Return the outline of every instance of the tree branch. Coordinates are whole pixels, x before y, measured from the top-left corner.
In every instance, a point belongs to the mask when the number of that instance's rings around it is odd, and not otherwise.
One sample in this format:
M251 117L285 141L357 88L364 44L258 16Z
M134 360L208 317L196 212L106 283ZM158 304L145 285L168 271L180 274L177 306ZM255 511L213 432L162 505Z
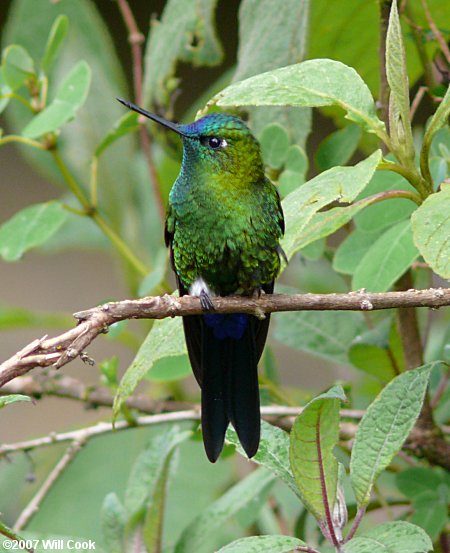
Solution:
M168 317L202 314L199 298L186 296L180 298L165 295L110 303L73 314L78 321L78 326L54 338L43 337L34 341L0 365L0 387L11 380L28 372L35 367L53 366L59 368L83 354L85 349L99 334L106 333L110 325L124 319L160 319ZM257 298L235 296L213 298L215 313L233 313L237 312L251 314L264 319L265 313L308 310L356 310L367 311L394 308L426 307L435 308L450 305L450 289L436 289L416 290L412 289L402 292L368 293L363 290L346 294L316 294L292 295L270 294Z
M41 503L55 482L74 458L86 441L86 437L80 436L80 438L74 441L67 449L65 453L48 476L45 481L36 494L22 512L19 517L14 526L14 531L19 531L23 529L37 511Z

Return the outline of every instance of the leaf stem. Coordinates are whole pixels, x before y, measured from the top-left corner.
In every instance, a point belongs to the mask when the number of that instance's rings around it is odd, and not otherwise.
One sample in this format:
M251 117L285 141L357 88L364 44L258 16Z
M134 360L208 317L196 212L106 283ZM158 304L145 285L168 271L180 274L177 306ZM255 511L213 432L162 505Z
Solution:
M383 170L389 170L397 173L403 176L417 190L422 198L425 199L432 191L430 188L429 183L423 178L418 173L414 168L410 168L400 164L383 159L378 165L376 169Z
M12 93L0 94L0 99L5 98L15 99L21 103L34 113L35 111L32 106L31 103L26 100L26 99L19 95L11 92Z
M354 536L364 516L366 511L366 507L361 505L358 509L351 528L344 541L344 543L346 543L351 540Z
M51 153L61 173L73 194L75 195L86 212L103 232L110 240L116 249L130 264L141 276L147 275L149 270L134 254L128 246L105 220L92 204L89 201L62 159L58 151L54 148Z
M411 200L419 206L422 204L422 200L419 195L414 192L406 190L399 189L397 190L389 190L377 193L370 197L361 200L352 205L356 205L359 203L363 203L370 202L370 205L386 200L390 199L403 198Z
M0 146L9 143L18 143L25 144L29 146L43 150L47 149L43 144L35 140L18 135L8 135L0 139Z

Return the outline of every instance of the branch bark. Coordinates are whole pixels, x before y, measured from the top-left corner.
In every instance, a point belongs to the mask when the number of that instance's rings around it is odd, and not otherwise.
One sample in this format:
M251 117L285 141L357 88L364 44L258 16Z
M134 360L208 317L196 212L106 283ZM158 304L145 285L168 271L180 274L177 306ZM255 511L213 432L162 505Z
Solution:
M160 319L168 317L202 314L202 310L199 298L186 296L180 298L165 295L110 303L73 314L78 322L77 326L53 338L44 337L35 340L0 365L0 387L15 378L25 374L36 367L46 367L52 365L59 368L80 356L86 360L84 350L99 334L106 333L110 325L124 319ZM353 310L368 311L381 309L422 307L437 308L450 305L450 289L436 288L437 289L416 290L412 289L402 292L368 293L363 290L346 294L315 294L293 295L271 294L256 298L236 296L213 298L215 313L248 313L264 319L265 313L308 310Z

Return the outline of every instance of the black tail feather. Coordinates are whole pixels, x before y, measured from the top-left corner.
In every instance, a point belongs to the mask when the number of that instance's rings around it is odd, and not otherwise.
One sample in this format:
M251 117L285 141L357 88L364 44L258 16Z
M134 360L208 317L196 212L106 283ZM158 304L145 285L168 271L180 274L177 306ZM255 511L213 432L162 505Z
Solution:
M227 392L226 374L224 368L224 353L221 342L215 338L211 329L201 319L202 333L202 349L201 353L202 375L202 402L201 417L204 447L209 460L213 463L217 460L222 450L226 431L229 421L227 414L226 398Z
M256 350L255 329L251 319L241 339L226 338L221 340L214 336L213 331L202 320L202 427L205 450L210 461L215 463L223 447L227 425L230 421L235 428L242 446L249 457L254 456L258 450L260 435L260 407L257 368L258 354Z
M231 362L229 369L230 379L228 398L228 415L235 429L244 450L250 458L254 456L258 449L260 437L260 404L257 369L257 356L253 320L252 318L243 336L238 342L230 340L232 349Z

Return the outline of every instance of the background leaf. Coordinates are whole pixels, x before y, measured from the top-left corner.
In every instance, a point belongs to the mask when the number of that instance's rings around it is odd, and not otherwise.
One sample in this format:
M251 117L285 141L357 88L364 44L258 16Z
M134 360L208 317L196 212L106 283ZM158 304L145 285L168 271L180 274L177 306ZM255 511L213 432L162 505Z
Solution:
M65 15L61 15L56 18L53 24L48 38L43 57L40 65L44 73L48 73L55 61L68 31L69 21Z
M361 229L357 228L342 241L335 252L333 260L333 267L336 271L347 274L353 274L355 271L362 257L381 234L382 230L377 230L373 232L367 232Z
M418 257L419 253L414 244L409 220L397 224L385 231L367 250L361 259L353 274L352 289L356 290L364 288L372 292L382 292L387 291L410 266L414 260Z
M321 142L315 153L315 163L319 170L323 171L337 165L345 165L354 153L362 135L361 128L355 124L351 124L330 134Z
M231 488L217 500L214 502L189 524L183 532L180 539L176 545L174 553L190 553L198 550L209 534L214 533L218 529L232 516L237 514L256 498L263 496L269 491L275 480L275 475L270 473L262 468L258 468ZM256 508L261 508L261 498L256 503Z
M11 394L9 395L1 396L0 399L0 409L7 406L7 405L12 404L18 402L28 401L32 401L30 397L25 395L17 394Z
M244 0L240 3L239 12L239 36L238 63L233 78L235 82L262 72L299 62L304 59L308 35L309 2L305 0L286 0L282 3L276 3L270 0ZM282 125L287 131L292 142L304 147L311 128L312 111L308 108L296 109L286 107L269 107L264 109L250 108L249 113L252 128L258 137L267 125L275 122ZM283 28L283 32L278 31Z
M183 334L182 325L182 321L180 317L175 317L159 320L155 320L151 330L142 344L134 360L122 378L114 400L114 417L117 417L122 404L133 392L140 380L144 378L147 372L151 370L155 362L163 358L174 356L179 356L187 352Z
M101 522L105 545L106 548L109 553L123 553L124 549L124 532L126 520L126 511L115 493L111 492L105 498L102 506L101 515Z
M7 261L16 261L21 258L23 254L32 248L41 245L55 233L56 233L65 220L68 214L60 203L51 200L50 202L32 205L18 212L9 220L0 227L0 255Z
M301 497L294 478L289 466L289 435L283 430L262 420L261 423L261 436L258 451L252 459L252 461L265 467L279 477L284 483L288 485L297 496ZM247 458L233 427L229 425L226 435L226 440L236 447L237 451L245 458Z
M9 46L3 51L2 60L3 78L5 82L12 91L19 89L24 84L26 80L34 74L34 64L32 58L23 46L13 44Z
M36 138L46 133L55 131L68 121L73 118L78 109L82 106L87 96L91 79L91 72L90 68L86 62L80 61L70 72L61 84L57 92L54 100L41 112L37 114L23 130L22 135L29 138Z
M402 373L388 384L369 407L359 425L353 445L350 465L352 486L359 506L367 505L370 499L370 494L376 479L382 470L388 466L395 454L399 451L412 428L420 412L431 369L434 364L428 364L419 368Z
M216 34L214 23L214 17L217 0L197 0L187 3L182 0L168 0L165 5L164 11L160 21L153 19L151 23L151 30L145 54L144 93L144 104L148 106L153 104L167 106L170 100L170 95L176 88L179 81L175 76L176 66L178 62L190 63L195 66L212 66L220 63L223 55L221 46Z
M445 185L440 192L430 195L414 213L411 221L412 225L414 242L423 256L425 260L435 272L444 278L450 278L450 186Z

